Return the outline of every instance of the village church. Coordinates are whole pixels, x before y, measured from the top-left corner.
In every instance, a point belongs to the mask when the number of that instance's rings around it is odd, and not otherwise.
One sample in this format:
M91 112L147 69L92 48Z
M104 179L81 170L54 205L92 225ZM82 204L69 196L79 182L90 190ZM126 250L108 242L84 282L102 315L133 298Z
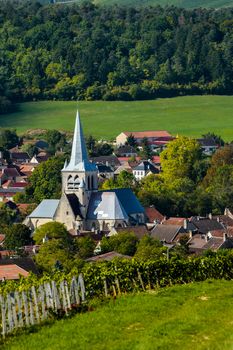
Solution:
M80 120L79 112L77 111L70 163L65 162L62 172L62 194L60 199L44 199L31 214L26 219L26 223L33 231L38 227L48 222L53 221L64 223L67 229L78 234L83 231L109 231L115 227L124 227L141 224L145 223L144 209L133 193L131 189L118 189L103 191L98 191L98 182L97 169L96 165L89 160Z

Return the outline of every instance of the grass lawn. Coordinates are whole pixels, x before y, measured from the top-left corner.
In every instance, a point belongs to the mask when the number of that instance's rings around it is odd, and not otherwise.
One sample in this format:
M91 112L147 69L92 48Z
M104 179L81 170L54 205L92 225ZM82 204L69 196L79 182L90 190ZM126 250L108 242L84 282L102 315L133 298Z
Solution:
M121 297L104 305L97 307L96 311L77 315L71 319L58 321L50 326L45 326L37 333L23 335L10 339L7 345L1 347L2 350L68 350L72 349L87 350L109 350L153 350L160 349L185 350L189 349L200 350L218 350L233 349L233 334L232 330L233 324L233 281L208 281L206 282L173 287L161 290L157 293L146 293Z
M229 141L233 140L233 96L187 96L183 97L145 101L125 102L107 102L101 101L89 102L83 101L79 102L79 106L85 134L92 134L98 138L110 139L116 137L121 131L169 130L173 135L180 134L191 136L200 136L204 133L211 131L221 135L225 140ZM31 102L20 104L17 112L0 116L0 127L7 127L16 128L19 133L22 133L29 129L41 128L48 129L58 129L62 130L73 131L75 117L77 106L77 102L52 101L44 101L40 102Z

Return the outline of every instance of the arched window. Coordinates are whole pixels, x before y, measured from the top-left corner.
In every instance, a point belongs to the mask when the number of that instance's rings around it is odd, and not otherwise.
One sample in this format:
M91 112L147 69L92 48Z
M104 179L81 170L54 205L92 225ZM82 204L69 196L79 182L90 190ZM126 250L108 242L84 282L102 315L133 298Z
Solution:
M73 189L74 185L74 184L73 180L72 175L69 175L67 182L67 188L69 189Z
M76 175L74 179L74 188L77 189L79 188L80 182L78 175Z

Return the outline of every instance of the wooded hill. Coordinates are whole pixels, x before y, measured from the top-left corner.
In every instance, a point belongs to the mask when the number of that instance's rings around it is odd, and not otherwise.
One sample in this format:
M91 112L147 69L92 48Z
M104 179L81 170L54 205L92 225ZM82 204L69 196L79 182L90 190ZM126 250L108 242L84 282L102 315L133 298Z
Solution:
M9 108L8 100L19 101L37 99L52 99L123 100L152 99L158 97L168 97L187 94L201 94L205 93L224 94L232 94L233 70L232 54L233 50L233 9L209 10L204 9L186 10L175 8L148 7L137 8L116 6L112 7L103 7L87 3L79 5L53 5L43 6L38 3L14 3L2 2L0 12L0 110L4 111Z

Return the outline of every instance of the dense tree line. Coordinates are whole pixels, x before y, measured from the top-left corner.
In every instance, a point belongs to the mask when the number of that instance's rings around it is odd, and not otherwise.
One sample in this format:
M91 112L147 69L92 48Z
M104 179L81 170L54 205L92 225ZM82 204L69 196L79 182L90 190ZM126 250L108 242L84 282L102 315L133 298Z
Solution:
M156 98L187 94L217 93L222 94L231 94L233 77L232 61L233 43L233 9L211 10L202 9L186 10L171 7L163 8L159 7L135 8L117 6L104 8L88 2L78 5L52 5L43 6L36 2L25 2L13 3L2 1L0 11L0 112L4 112L10 108L10 100L17 101L37 99L87 99L124 100Z

